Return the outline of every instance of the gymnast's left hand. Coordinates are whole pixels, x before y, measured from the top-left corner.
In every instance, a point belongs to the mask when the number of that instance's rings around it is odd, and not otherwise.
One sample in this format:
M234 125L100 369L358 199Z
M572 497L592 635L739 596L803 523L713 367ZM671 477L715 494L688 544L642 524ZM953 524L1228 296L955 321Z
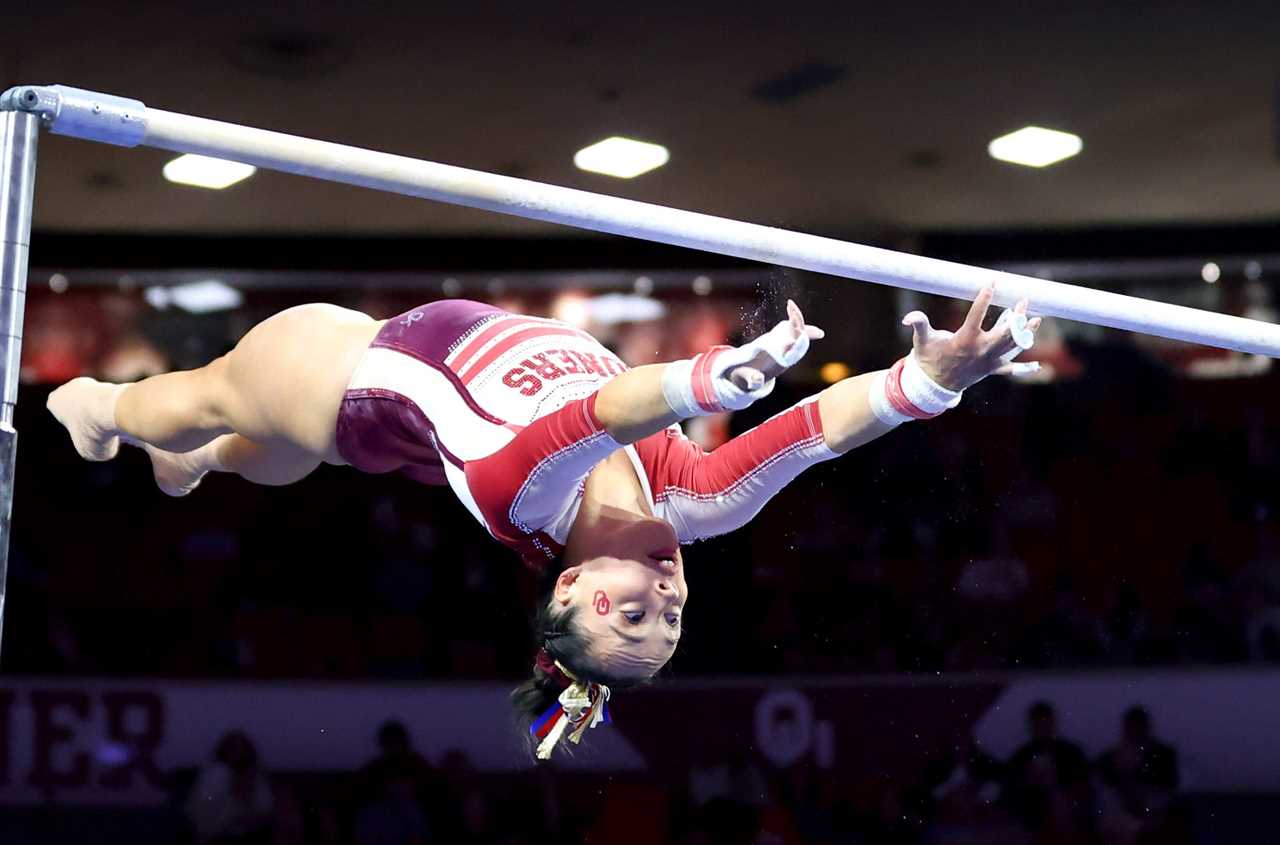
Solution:
M791 300L787 300L787 320L778 323L772 330L737 350L752 357L730 371L730 377L740 389L753 390L774 379L799 361L808 349L809 341L824 338L826 333L817 326L807 324L799 307Z
M991 374L1014 374L1031 371L1032 365L1011 363L1013 357L1031 346L1035 333L1041 325L1041 317L1026 319L1028 301L1024 299L1008 312L989 330L983 330L982 325L994 294L995 284L991 283L982 289L974 301L961 327L954 332L933 328L924 312L914 311L904 316L903 323L913 330L913 352L922 370L939 385L952 390L963 390Z

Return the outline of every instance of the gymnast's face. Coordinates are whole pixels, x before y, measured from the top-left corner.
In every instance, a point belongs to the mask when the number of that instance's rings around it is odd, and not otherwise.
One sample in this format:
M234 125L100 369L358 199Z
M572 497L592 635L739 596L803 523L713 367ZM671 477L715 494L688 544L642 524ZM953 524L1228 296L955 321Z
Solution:
M649 518L631 525L626 531L601 534L602 548L582 550L595 553L579 557L579 562L564 569L557 582L554 597L558 604L577 607L577 623L592 639L592 654L609 674L622 678L644 678L654 675L672 656L680 639L682 614L688 594L679 547L671 526L661 519Z

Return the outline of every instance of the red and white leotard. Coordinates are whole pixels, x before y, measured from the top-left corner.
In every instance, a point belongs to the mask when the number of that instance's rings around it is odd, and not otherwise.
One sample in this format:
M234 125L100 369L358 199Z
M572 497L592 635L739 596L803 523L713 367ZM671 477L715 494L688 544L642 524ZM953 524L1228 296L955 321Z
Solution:
M338 449L347 463L369 472L401 471L425 483L448 483L462 502L496 539L516 550L528 565L538 568L559 557L582 499L584 480L594 466L620 448L630 457L655 515L670 522L682 543L730 532L748 522L770 498L808 466L837 455L824 444L816 401L804 401L708 454L674 427L629 445L620 445L606 432L593 412L597 390L627 367L587 333L557 321L516 315L475 302L449 300L431 303L388 321L356 367L336 424Z

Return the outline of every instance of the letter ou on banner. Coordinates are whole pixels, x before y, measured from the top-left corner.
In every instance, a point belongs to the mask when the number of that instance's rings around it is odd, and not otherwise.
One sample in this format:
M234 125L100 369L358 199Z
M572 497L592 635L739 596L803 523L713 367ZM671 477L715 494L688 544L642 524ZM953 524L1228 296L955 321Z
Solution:
M834 730L831 722L815 720L811 701L804 693L790 688L766 692L757 702L754 715L754 732L756 745L767 760L777 767L786 767L799 761L812 750L815 763L821 768L828 769L834 765Z

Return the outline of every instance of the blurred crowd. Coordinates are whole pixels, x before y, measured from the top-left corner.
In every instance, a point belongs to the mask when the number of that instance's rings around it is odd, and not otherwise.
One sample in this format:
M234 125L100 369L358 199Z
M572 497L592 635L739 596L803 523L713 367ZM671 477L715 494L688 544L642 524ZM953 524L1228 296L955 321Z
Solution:
M771 771L748 757L698 766L690 774L688 795L672 831L672 840L696 845L715 843L887 843L891 845L1030 845L1034 843L1101 843L1127 845L1195 842L1189 805L1179 795L1181 776L1176 749L1157 739L1147 710L1137 704L1125 712L1116 743L1092 761L1078 744L1059 734L1053 704L1039 700L1028 709L1026 740L1004 761L985 752L970 735L959 736L952 746L940 749L915 779L843 783L805 761L781 771Z
M474 771L461 751L450 751L431 762L419 753L403 723L388 721L380 728L372 758L356 772L320 775L273 773L244 732L225 735L205 765L171 774L171 810L184 841L197 845L423 845L452 842L504 845L555 845L580 842L642 843L671 842L681 845L928 845L1076 843L1107 845L1195 842L1191 806L1180 794L1181 773L1177 751L1157 737L1147 710L1137 704L1124 713L1115 744L1092 761L1071 738L1059 734L1052 703L1040 700L1029 707L1025 742L1005 760L994 758L967 735L937 753L912 779L845 781L806 758L779 770L745 750L733 759L704 759L696 752L684 783L665 787L638 777L602 779L570 774L554 765L523 774L483 775Z

